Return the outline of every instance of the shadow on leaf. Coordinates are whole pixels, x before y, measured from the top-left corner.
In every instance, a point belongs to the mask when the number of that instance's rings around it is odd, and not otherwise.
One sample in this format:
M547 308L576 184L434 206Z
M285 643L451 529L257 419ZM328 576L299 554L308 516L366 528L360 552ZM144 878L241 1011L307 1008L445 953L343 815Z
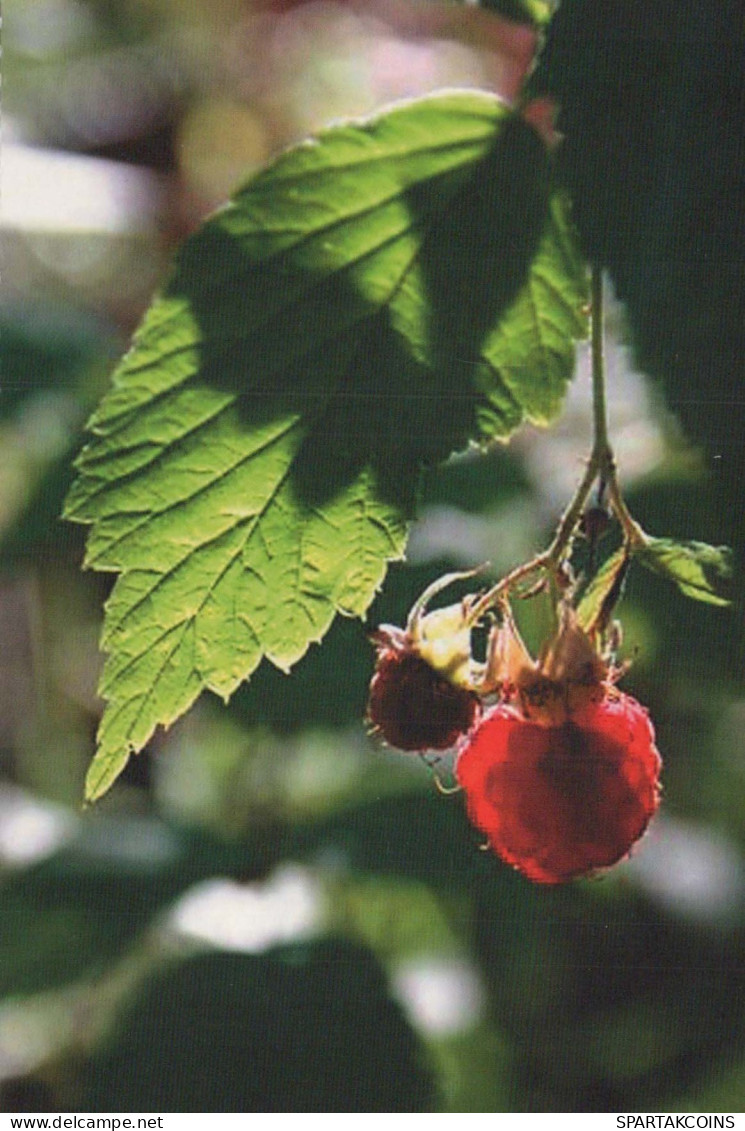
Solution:
M481 396L474 379L482 344L523 284L544 226L548 196L547 158L538 137L520 119L509 119L464 184L450 173L424 180L399 195L407 216L399 231L383 232L373 252L333 271L310 268L295 248L263 260L216 216L185 244L168 295L187 297L201 337L199 380L235 392L240 415L249 429L290 413L302 418L305 435L290 472L299 497L319 507L370 465L383 497L411 513L419 470L462 447L477 433L476 412Z

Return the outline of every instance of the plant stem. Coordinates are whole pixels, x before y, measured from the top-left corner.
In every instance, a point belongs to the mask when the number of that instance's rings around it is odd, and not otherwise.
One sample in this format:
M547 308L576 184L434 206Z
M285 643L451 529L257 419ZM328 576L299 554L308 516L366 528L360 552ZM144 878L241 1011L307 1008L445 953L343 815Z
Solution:
M553 539L547 551L534 560L544 564L554 572L570 554L575 534L593 485L598 477L609 486L615 483L615 464L608 436L604 360L602 272L594 265L592 269L591 293L592 297L591 320L592 391L594 440L591 454L586 466L584 475L560 521Z
M645 533L632 517L623 499L618 481L615 460L608 433L605 375L603 286L601 269L593 264L591 279L591 346L594 443L583 477L559 523L552 541L547 549L514 569L472 604L467 621L473 625L492 608L520 581L540 571L546 571L555 579L571 552L575 534L594 483L599 477L603 492L607 491L608 501L621 526L629 551L642 546L648 541Z
M608 435L605 376L604 339L603 323L604 319L602 270L593 265L591 279L591 343L593 420L594 432L593 459L598 463L598 470L601 474L614 461Z
M590 464L596 466L603 490L607 490L609 504L622 528L626 542L631 549L644 545L647 539L642 529L632 517L623 499L618 480L615 459L608 435L605 374L604 341L604 316L602 270L593 264L591 286L592 301L591 314L591 337L594 443Z

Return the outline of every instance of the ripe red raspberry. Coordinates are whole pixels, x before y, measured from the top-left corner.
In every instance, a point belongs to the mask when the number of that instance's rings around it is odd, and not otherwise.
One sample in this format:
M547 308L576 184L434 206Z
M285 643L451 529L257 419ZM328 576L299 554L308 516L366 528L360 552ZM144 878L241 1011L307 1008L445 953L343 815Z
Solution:
M567 881L613 864L626 855L645 830L658 805L661 760L654 743L654 731L646 711L634 698L611 689L599 701L589 700L557 725L531 721L517 707L501 704L485 717L458 758L455 775L465 792L469 817L488 837L490 845L500 857L534 881L549 884Z
M368 710L368 717L376 732L391 746L407 751L444 750L450 747L472 727L480 710L480 701L474 693L462 687L456 686L438 672L413 649L392 643L380 646L376 671L371 682Z

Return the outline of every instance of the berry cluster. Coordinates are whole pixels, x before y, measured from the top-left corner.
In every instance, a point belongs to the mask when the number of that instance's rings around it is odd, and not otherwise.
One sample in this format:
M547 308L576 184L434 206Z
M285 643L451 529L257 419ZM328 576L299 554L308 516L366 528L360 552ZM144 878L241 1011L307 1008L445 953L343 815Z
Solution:
M428 590L414 607L405 630L384 626L376 632L377 664L371 685L368 716L375 733L395 748L422 753L457 747L456 778L465 793L467 812L497 855L535 882L553 884L588 875L622 860L644 832L658 806L661 763L648 713L636 700L616 689L617 671L599 649L599 641L583 630L567 597L558 604L559 629L533 661L521 639L505 598L499 602L499 619L490 632L486 662L478 665L471 657L470 634L480 603L475 597L434 613L425 613L427 601L454 578L450 574Z

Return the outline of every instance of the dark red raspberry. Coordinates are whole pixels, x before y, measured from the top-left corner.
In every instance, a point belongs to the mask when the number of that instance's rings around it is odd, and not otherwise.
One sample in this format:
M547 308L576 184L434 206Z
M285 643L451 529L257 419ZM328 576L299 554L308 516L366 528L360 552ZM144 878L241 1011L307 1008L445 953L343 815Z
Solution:
M377 667L371 683L368 707L368 718L376 732L390 745L404 751L446 750L471 729L480 713L480 700L476 694L462 687L456 686L439 673L413 649L392 645L379 647Z
M620 861L642 835L658 806L661 760L654 743L654 731L646 710L633 698L612 689L599 701L590 701L555 726L528 720L518 708L502 704L485 717L463 750L456 765L456 777L465 792L469 817L487 836L497 855L535 882L554 884L585 876Z

